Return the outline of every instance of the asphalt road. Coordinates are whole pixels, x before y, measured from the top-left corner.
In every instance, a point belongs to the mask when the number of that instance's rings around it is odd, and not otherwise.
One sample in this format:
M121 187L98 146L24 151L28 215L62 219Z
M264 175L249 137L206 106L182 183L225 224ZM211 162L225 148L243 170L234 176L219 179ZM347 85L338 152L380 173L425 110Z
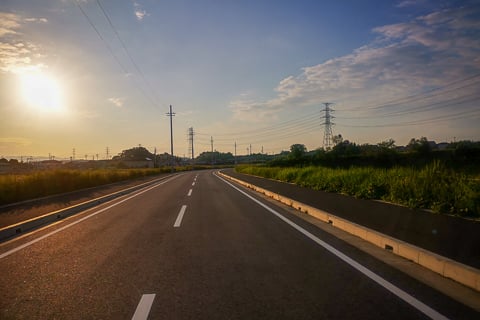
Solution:
M2 244L0 250L0 319L268 319L419 319L432 318L471 319L478 318L478 313L379 261L279 207L264 201L242 188L235 188L209 171L202 171L176 175L146 189L105 204L19 239Z

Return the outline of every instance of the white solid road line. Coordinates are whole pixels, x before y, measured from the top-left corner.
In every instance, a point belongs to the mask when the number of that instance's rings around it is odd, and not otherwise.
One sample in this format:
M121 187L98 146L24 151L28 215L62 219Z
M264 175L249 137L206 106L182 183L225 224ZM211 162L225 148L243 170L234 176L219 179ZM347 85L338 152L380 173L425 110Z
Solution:
M51 236L66 229L71 227L98 214L110 209L120 204L140 195L155 188L164 184L180 176L181 175L176 175L171 178L154 185L143 190L119 201L111 205L97 211L82 218L62 227L44 235L31 241L19 246L12 249L0 255L0 259L4 258L12 254L33 244ZM115 199L106 203L117 201Z
M192 192L192 189L190 189L188 193L188 196L191 196Z
M154 294L145 294L141 297L140 301L132 318L132 320L143 320L147 319L154 299L156 295Z
M186 205L183 205L181 208L176 220L174 224L174 227L180 227L183 217L187 207Z
M285 217L276 211L253 197L236 186L215 174L215 176L250 199L258 204L304 235L336 256L366 276L392 293L412 306L432 319L447 320L448 318L438 312L394 285L346 255L328 244L306 230Z

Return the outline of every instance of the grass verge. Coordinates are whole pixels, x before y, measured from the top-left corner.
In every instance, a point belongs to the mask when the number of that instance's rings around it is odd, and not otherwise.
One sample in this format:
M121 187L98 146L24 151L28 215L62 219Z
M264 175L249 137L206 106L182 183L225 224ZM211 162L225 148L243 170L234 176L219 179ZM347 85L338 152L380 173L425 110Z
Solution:
M389 169L354 167L347 169L335 169L323 167L311 167L297 168L292 167L240 166L236 167L237 172L249 174L292 183L312 189L349 195L364 199L378 199L415 208L428 209L438 213L445 213L468 217L480 217L480 181L473 176L447 168L440 162L436 161L420 169L401 167Z

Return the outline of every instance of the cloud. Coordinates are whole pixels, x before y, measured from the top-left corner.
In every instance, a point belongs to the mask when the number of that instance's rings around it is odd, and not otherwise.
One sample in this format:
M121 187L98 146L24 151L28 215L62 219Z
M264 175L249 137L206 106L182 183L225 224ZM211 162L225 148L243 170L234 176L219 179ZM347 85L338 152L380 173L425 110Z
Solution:
M0 12L0 71L11 73L21 73L33 69L40 69L45 67L45 65L38 63L34 63L33 58L42 57L36 45L23 39L22 28L25 23L34 22L43 23L48 21L44 18L23 18L19 15L11 13Z
M124 104L125 98L113 97L112 98L108 98L108 101L112 103L113 104L118 107L122 107Z
M280 81L275 90L276 94L274 98L262 101L240 97L231 101L230 106L236 118L253 120L266 119L278 111L317 105L323 102L336 102L338 108L369 110L365 106L376 105L380 102L405 97L437 87L480 73L480 21L475 18L480 13L480 9L464 8L437 11L414 19L408 22L383 26L372 30L378 36L375 40L355 50L347 55L331 59L320 64L303 68L299 75L289 76Z
M9 34L15 34L18 32L16 31L20 26L20 19L18 15L10 13L2 12L0 12L0 37L2 37Z
M145 10L137 9L135 11L135 15L139 21L143 20L143 19L147 13L146 12Z
M416 6L423 5L421 4L425 4L428 2L425 0L403 0L405 1L400 1L396 6L396 7L401 8Z
M136 1L133 2L134 8L134 13L137 19L137 20L141 21L145 18L144 17L149 15L140 3Z
M46 23L49 21L45 18L25 18L24 21L27 22L33 22L42 23Z

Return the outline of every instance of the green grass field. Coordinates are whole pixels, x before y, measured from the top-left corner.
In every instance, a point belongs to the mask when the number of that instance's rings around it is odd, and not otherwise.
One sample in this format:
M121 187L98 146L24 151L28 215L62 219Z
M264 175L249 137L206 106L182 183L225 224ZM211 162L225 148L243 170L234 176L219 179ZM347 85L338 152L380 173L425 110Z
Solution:
M364 199L378 199L415 208L429 209L435 212L452 214L469 217L478 217L480 213L480 177L446 168L441 162L434 162L420 169L400 167L389 169L354 167L347 169L335 169L323 167L286 168L259 166L239 166L235 169L239 172L292 183L317 190L321 190L349 195Z

